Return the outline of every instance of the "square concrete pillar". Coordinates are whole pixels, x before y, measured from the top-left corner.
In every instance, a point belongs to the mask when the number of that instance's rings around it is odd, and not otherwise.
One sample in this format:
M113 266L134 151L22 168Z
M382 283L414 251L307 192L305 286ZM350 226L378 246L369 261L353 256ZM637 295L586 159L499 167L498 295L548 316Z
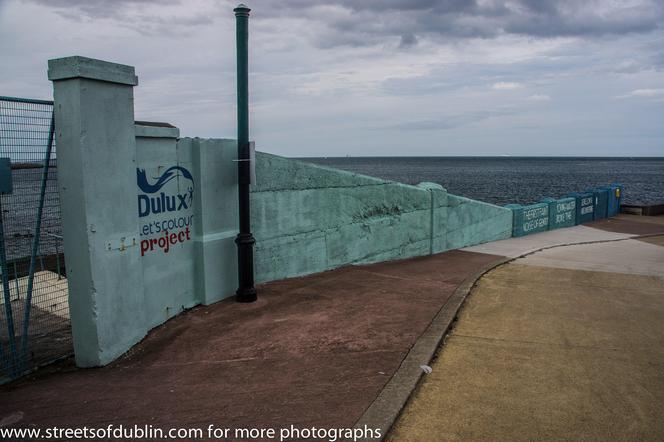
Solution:
M84 367L104 365L120 355L145 336L147 330L144 315L144 293L139 246L136 180L136 150L133 101L133 88L138 82L133 67L75 56L48 61L48 77L54 84L54 106L58 165L57 169L69 290L69 302L75 353L77 365Z
M195 216L194 221L194 242L196 261L196 276L197 292L201 303L208 305L235 294L238 285L237 272L237 248L234 240L239 231L237 188L237 144L236 140L220 139L196 139L179 139L178 146L182 150L190 149L193 155L193 172L199 183L199 188L194 197Z

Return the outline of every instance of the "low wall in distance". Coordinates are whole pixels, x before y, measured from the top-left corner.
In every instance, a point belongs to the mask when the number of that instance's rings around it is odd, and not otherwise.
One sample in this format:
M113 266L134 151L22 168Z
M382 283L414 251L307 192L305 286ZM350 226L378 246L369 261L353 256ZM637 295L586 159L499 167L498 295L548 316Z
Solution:
M542 232L548 230L549 226L549 204L545 202L525 206L517 204L511 204L506 207L513 211L513 229L512 236L519 237L534 233Z
M549 198L544 198L538 203L529 205L511 204L504 206L513 211L513 227L512 236L517 237L539 232L577 225L617 215L620 205L622 189L621 184L613 183L607 186L591 189L581 192L574 192L561 199Z
M570 197L575 198L576 213L576 217L575 224L582 224L588 222L593 221L594 217L594 198L592 192L575 192L568 195Z
M550 198L545 198L541 201L549 205L549 222L548 229L552 230L565 227L571 227L575 225L576 221L576 198L569 197L558 199Z

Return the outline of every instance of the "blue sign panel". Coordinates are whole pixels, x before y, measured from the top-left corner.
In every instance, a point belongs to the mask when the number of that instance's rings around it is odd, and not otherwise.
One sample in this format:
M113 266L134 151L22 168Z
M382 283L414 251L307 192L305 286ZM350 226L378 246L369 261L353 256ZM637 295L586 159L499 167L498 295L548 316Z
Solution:
M510 208L513 212L513 236L517 237L548 230L549 220L549 207L548 203L539 203L527 206L515 205L507 205L506 208Z
M593 220L594 204L594 198L593 193L587 192L577 192L567 195L576 199L576 224L582 224Z
M549 205L549 230L565 227L575 226L576 220L576 199L572 197L568 197L560 199L546 198L541 201Z
M604 188L599 188L595 189L591 189L588 191L593 193L594 202L593 219L595 220L602 219L607 217L608 194L608 190Z

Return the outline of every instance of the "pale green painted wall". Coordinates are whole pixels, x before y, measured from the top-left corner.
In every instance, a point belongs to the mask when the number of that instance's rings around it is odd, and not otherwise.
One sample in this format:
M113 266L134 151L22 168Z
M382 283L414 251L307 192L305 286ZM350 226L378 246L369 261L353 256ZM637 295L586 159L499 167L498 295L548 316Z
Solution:
M373 262L429 254L431 231L431 197L429 192L416 187L313 165L263 153L257 153L256 171L257 183L252 188L252 229L256 238L255 261L257 281L267 281L322 271L353 263Z
M58 183L68 278L69 308L76 361L82 367L103 365L111 361L141 339L147 332L143 294L142 264L137 247L138 219L136 208L136 151L133 106L133 87L137 81L133 67L80 57L68 57L49 61L49 79L54 82L54 109L58 166Z
M483 202L449 194L448 199L447 238L446 250L461 248L486 242L509 238L512 232L512 211L508 209Z
M511 233L512 212L508 209L448 194L440 185L429 183L413 186L324 167L259 152L257 156L256 169L257 182L252 188L252 228L256 239L255 260L256 280L262 282L313 273L351 264L384 261L425 255L508 237Z

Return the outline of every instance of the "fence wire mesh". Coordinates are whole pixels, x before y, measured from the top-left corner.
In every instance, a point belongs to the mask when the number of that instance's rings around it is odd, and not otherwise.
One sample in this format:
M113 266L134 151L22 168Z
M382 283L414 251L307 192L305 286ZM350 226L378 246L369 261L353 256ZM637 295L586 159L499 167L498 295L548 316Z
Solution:
M0 96L0 157L10 157L13 192L0 196L7 267L2 269L8 280L10 302L6 303L6 296L0 296L0 357L4 360L0 366L0 381L15 377L36 367L73 353L65 265L62 242L62 231L57 183L57 165L54 139L50 155L46 160L53 113L53 102ZM36 231L42 185L45 185L44 198L38 244L34 258L34 271L31 302L27 304L30 266Z

